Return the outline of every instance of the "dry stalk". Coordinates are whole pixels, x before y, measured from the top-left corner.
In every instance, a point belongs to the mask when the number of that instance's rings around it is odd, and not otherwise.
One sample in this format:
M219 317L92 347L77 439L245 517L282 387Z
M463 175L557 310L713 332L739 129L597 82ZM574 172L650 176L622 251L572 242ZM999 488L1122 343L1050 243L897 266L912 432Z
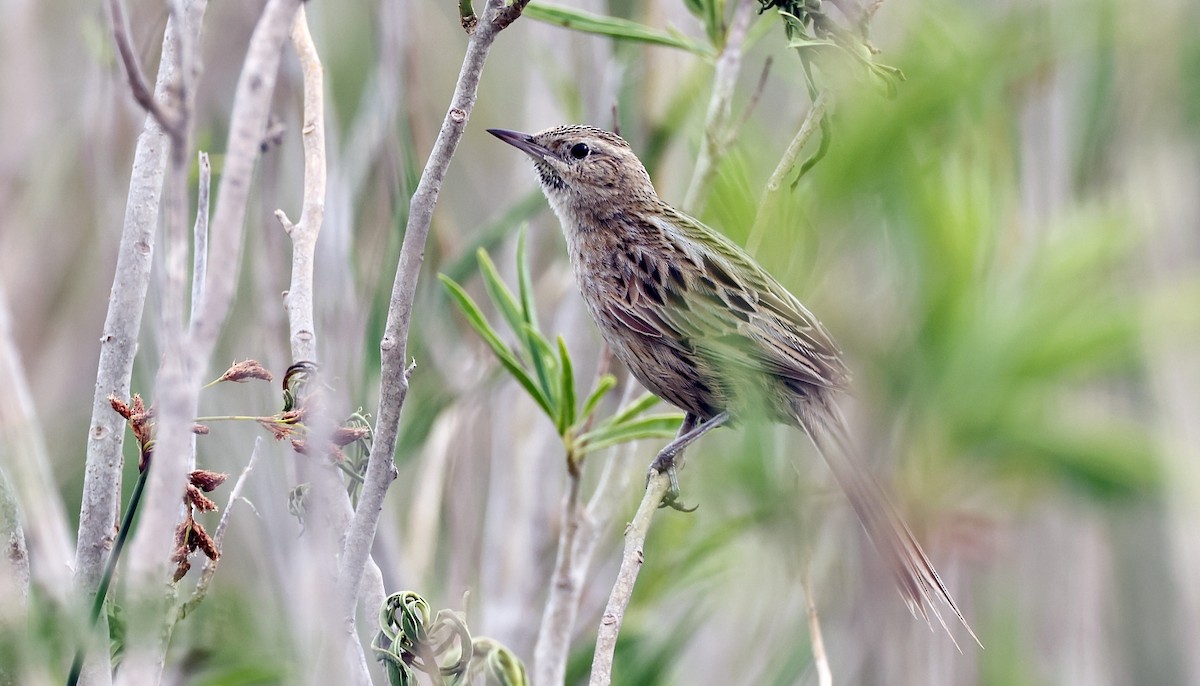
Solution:
M344 544L338 587L345 592L344 609L351 616L360 591L363 576L387 491L396 475L394 456L401 412L408 391L407 368L407 341L417 284L433 213L441 185L475 103L480 78L489 51L498 34L520 16L526 0L506 4L503 0L488 0L482 19L470 32L466 53L451 103L412 199L391 297L381 348L380 400L371 454L358 506Z

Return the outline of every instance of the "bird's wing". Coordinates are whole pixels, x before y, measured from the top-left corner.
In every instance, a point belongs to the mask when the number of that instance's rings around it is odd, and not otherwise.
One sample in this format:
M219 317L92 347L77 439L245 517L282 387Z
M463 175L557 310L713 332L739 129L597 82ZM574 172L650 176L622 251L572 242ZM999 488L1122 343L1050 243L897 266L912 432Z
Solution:
M685 336L724 364L761 370L785 380L826 388L844 388L848 377L837 346L819 321L790 293L735 244L723 236L685 215L677 215L672 222L662 224L663 234L669 241L673 231L683 235L673 255L686 264L676 270L683 278L666 278L660 287L651 280L649 289L664 291L630 299L639 316L676 335ZM647 283L636 283L637 290L646 291Z

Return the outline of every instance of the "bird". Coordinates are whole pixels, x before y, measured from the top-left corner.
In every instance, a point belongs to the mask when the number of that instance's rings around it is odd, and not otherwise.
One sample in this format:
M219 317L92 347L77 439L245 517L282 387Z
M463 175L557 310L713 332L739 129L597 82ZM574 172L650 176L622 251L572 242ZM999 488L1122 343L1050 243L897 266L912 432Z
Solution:
M531 134L500 128L487 131L531 157L543 192L563 228L572 268L585 304L615 358L649 391L685 412L677 437L659 452L650 470L670 476L667 505L679 494L673 461L685 447L718 426L762 419L796 426L805 432L823 456L872 543L895 578L899 592L912 613L930 623L932 614L952 637L937 603L947 606L973 637L978 641L937 571L877 480L861 463L836 399L849 388L850 374L830 333L803 304L731 239L661 200L643 163L620 135L588 125L562 125Z

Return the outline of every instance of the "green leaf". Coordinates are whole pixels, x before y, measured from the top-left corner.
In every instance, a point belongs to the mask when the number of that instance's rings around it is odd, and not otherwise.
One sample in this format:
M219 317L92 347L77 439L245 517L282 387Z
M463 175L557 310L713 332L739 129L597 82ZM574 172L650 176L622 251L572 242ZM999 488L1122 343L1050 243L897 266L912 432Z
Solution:
M659 402L659 398L648 392L643 395L622 408L612 417L603 424L607 425L618 424L625 422L652 407Z
M572 362L564 338L560 334L557 339L561 371L560 378L559 409L559 418L558 427L560 434L564 434L567 428L574 424L576 419L576 408L575 385Z
M485 249L481 247L477 251L477 258L487 292L514 333L521 334L523 319L520 306L515 296L502 280L495 265Z
M523 329L532 364L540 385L548 398L553 398L557 389L551 383L548 371L547 359L553 361L553 354L548 343L541 334L537 323L536 310L533 294L532 280L528 264L525 238L527 225L523 225L518 232L517 259L519 294L524 325ZM540 355L538 347L544 348L546 355ZM552 418L557 419L557 415L551 414Z
M559 386L555 372L557 365L555 354L550 344L540 332L525 323L522 330L528 345L528 353L538 374L539 382L552 406L557 408L559 396ZM553 412L549 415L557 424L558 412Z
M518 271L519 294L524 321L531 326L534 330L538 330L535 304L533 298L532 278L528 263L526 246L527 224L523 224L518 231L518 238L516 256Z
M584 452L591 452L631 441L652 438L671 438L675 436L683 419L682 412L647 416L617 424L608 424L579 436L578 443Z
M714 54L712 48L678 33L658 30L626 19L594 14L555 4L542 2L531 2L523 12L524 16L540 21L587 33L681 49L710 59Z
M616 377L610 374L604 374L597 382L596 386L591 392L585 401L578 418L587 419L596 409L605 394L616 385Z
M526 390L549 417L556 417L550 403L550 399L532 379L517 359L492 328L474 301L459 284L443 274L439 274L439 278L466 317L469 323L489 346L505 368Z

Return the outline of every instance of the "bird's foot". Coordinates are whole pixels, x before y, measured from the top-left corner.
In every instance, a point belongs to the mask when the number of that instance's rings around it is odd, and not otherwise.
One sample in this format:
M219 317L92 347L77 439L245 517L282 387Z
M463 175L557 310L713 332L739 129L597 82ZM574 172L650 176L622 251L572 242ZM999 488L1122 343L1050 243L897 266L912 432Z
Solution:
M674 455L665 451L660 453L651 466L647 476L647 485L655 473L667 475L669 484L658 508L669 508L684 512L694 512L699 505L688 507L679 501L681 493L674 460Z

